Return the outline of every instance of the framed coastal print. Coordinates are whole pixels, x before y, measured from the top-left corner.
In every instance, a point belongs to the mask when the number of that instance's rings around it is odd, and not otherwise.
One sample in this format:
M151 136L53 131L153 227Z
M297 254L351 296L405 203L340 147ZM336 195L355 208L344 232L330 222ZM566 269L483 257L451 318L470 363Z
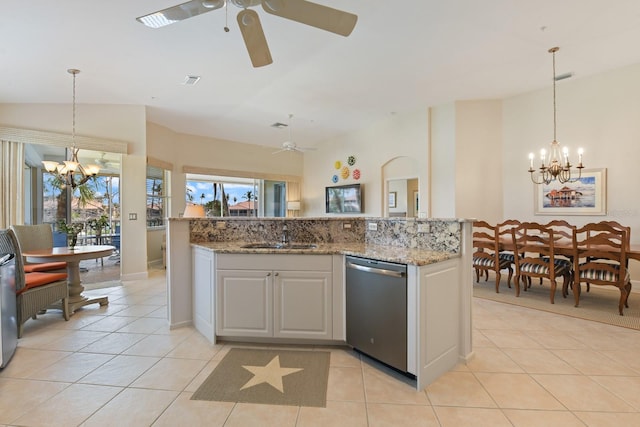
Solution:
M606 168L599 169L583 169L580 179L574 182L560 183L556 181L546 184L535 185L534 193L535 199L535 214L542 215L606 215Z

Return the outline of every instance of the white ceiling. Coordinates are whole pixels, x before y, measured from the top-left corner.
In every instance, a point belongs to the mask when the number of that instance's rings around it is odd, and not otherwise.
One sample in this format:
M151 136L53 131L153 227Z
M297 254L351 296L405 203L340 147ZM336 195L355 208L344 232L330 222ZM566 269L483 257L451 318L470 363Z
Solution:
M224 8L159 29L146 28L134 18L177 4L181 0L66 0L46 1L2 0L0 7L0 103L70 103L72 78L65 70L78 67L82 72L77 76L77 103L148 105L148 119L179 132L250 143L276 146L288 139L287 131L269 127L273 122L287 122L289 113L295 114L292 122L293 140L300 146L309 146L343 133L361 128L390 114L463 99L501 98L551 85L551 55L546 51L553 46L561 46L557 56L557 73L573 72L576 78L640 62L640 0L395 0L316 0L321 4L355 13L359 18L353 33L347 38L268 14L257 8L274 61L271 66L252 68L234 17L240 9L228 5L230 33L224 32L225 12ZM186 75L203 76L196 86L181 85Z

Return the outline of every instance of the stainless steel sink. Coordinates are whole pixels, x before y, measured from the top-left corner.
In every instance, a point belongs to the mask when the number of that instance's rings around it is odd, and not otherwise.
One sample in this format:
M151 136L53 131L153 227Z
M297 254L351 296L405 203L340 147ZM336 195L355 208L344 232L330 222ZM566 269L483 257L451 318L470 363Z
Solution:
M313 244L289 244L291 245L282 246L283 249L313 249L317 248L317 245Z
M270 243L249 243L242 246L242 248L251 249L314 249L318 246L314 244L292 244Z
M242 248L253 249L279 249L283 248L283 245L278 243L250 243L242 246Z

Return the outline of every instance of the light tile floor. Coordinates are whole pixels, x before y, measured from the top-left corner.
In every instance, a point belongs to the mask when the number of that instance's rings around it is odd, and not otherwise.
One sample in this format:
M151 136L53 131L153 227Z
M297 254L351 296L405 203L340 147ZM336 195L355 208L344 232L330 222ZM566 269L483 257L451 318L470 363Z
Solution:
M94 290L93 294L108 293L111 302L107 307L87 306L65 322L55 310L28 322L15 357L0 374L0 425L23 426L301 426L523 426L640 426L640 332L479 299L473 301L475 358L467 365L459 365L419 393L410 382L345 348L332 349L327 408L318 408L193 401L189 398L227 352L230 345L211 345L190 327L169 330L166 320L166 291L164 271L152 271L148 280L127 282L122 287Z

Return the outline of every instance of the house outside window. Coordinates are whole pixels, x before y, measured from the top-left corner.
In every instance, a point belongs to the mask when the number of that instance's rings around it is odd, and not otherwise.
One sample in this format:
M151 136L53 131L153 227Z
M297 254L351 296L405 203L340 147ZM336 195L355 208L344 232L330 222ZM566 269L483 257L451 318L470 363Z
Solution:
M230 216L235 217L286 217L286 183L282 181L273 181L251 178L231 177L187 174L186 193L186 203L202 204L208 217Z

